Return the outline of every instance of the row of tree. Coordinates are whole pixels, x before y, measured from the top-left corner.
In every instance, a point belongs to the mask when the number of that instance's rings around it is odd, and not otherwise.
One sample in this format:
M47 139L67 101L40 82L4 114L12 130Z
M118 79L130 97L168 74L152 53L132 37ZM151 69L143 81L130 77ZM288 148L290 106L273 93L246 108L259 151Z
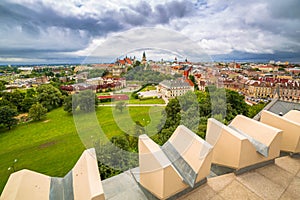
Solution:
M207 123L208 118L212 117L226 124L228 124L236 115L241 114L252 118L265 107L266 103L260 103L256 105L252 106L247 105L244 100L245 97L234 91L221 89L214 87L207 87L206 91L189 92L182 96L170 100L163 114L166 120L163 124L159 124L158 129L158 134L152 137L156 142L161 145L165 143L176 129L178 125L183 124L203 138L205 138Z
M126 79L127 80L141 81L145 83L158 83L164 80L168 80L173 79L179 77L181 77L181 75L177 74L173 76L164 74L159 72L148 69L146 69L142 66L136 66L136 67L127 72L124 76Z
M18 120L16 118L17 115L23 113L28 113L29 120L40 120L46 116L46 113L58 107L62 106L63 101L65 97L61 92L61 91L50 84L39 85L36 89L27 89L26 91L16 90L9 92L1 92L0 109L0 115L1 113L0 122L0 127L7 127L9 130L13 126L17 124Z

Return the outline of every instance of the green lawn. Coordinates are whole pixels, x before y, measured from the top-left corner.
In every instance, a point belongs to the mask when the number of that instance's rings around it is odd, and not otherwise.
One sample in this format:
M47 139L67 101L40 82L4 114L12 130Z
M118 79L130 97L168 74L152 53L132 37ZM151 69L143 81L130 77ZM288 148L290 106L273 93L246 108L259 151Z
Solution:
M16 171L24 168L32 170L52 176L64 176L74 165L85 148L80 139L77 133L72 115L67 114L61 107L47 114L47 118L42 122L36 122L23 124L16 127L9 131L0 130L0 193L1 193L11 172L7 169L13 165L14 159L19 159L15 166ZM110 107L99 107L96 112L99 123L104 132L109 139L113 136L123 134L122 129L131 131L134 126L134 121L140 121L141 124L146 125L146 130L151 133L155 133L157 123L160 121L159 114L164 107L127 107L122 113ZM121 128L117 127L116 120L117 122Z
M158 99L159 98L149 99L135 99L131 97L130 98L130 99L126 101L125 102L129 104L165 104L165 101L164 100L160 98ZM106 104L115 104L119 101L114 101L112 102L103 102L99 103L99 105Z
M135 99L131 98L129 101L130 104L165 104L165 101L164 100L160 98L148 99L141 100L139 99Z

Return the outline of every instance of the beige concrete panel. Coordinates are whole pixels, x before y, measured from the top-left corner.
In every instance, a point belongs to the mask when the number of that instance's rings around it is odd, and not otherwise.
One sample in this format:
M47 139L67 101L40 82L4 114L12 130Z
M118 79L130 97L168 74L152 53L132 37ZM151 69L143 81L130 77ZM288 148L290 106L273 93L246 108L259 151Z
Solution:
M198 173L196 181L196 183L200 181L206 177L210 174L211 165L212 161L213 151L210 151L205 158L204 158L202 163L198 171L195 171Z
M278 129L249 118L241 115L237 115L232 121L230 124L239 130L255 139L264 144L268 146L272 143L273 140L276 136L278 132L282 132Z
M163 198L164 194L163 190L164 188L163 173L164 173L162 168L161 170L153 171L154 172L142 173L140 175L140 184L154 195L159 198Z
M152 193L152 194L161 199L164 199L177 193L188 187L183 181L182 177L180 175L176 170L163 152L156 143L154 143L147 135L143 135L139 137L139 152L140 174L140 184Z
M95 150L94 149L91 149L84 151L72 170L73 182L73 187L74 199L77 200L85 199L104 200L104 193L101 182L96 156Z
M242 116L238 116L238 117L234 119L232 123L234 127L246 133L252 128L252 137L255 136L258 141L263 140L263 142L267 143L269 147L269 153L268 157L264 157L264 156L256 152L255 148L246 137L242 136L234 130L213 119L208 120L207 136L206 137L208 141L213 141L216 139L210 137L219 137L215 143L216 143L213 150L213 157L212 161L213 163L230 167L237 169L239 169L256 164L262 162L273 159L279 156L280 150L281 134L281 130L277 129L271 127ZM221 132L218 136L213 132L215 131ZM253 131L253 127L257 127L256 131ZM262 137L261 130L265 137Z
M263 111L260 120L261 122L280 129L283 130L282 135L281 150L295 153L300 152L300 147L299 142L300 144L300 124L299 124L288 119L287 118L276 115L268 111Z
M241 136L233 130L214 119L210 119L209 118L207 127L206 140L215 143L213 150L212 163L213 163L234 168L239 168L241 149L241 142L247 140L246 137ZM220 132L216 136L216 131ZM214 137L218 137L217 139Z
M139 138L138 147L139 145L139 165L141 173L159 170L171 164L168 158L167 157L158 145L146 135L140 135Z
M269 152L268 157L266 157L257 152L255 148L250 142L249 140L244 140L241 145L240 163L238 169L242 168L256 164L266 161L274 159L279 156L280 152L281 134L282 133L278 133L273 139L273 140L269 146Z
M182 125L177 128L168 141L172 144L175 149L179 152L182 157L192 168L198 175L196 181L197 182L209 175L210 171L212 156L212 146L183 125Z
M292 121L300 124L300 111L296 110L292 110L290 111L284 115L284 118L288 119Z
M190 165L195 172L197 172L199 169L202 163L205 156L200 156L200 152L205 152L202 154L207 155L209 151L209 149L204 147L196 140L192 140L191 143L191 144L187 150L181 155L186 162Z
M2 200L20 200L18 199L27 200L48 200L49 198L50 183L51 181L50 177L42 174L24 169L24 170L19 171L12 174L11 174L5 187L0 198Z
M274 159L278 157L279 157L280 153L281 135L281 133L279 133L273 140L271 144L269 146L269 153L268 157L265 157L258 153L257 152L252 154L251 159L249 159L249 165L255 164L266 161Z
M183 125L179 125L181 126L178 126L172 135L168 140L179 153L181 155L185 152L186 152L189 147L191 146L193 141L195 137L194 133Z
M255 164L262 162L267 159L264 156L258 153L257 154L255 147L248 141L250 140L244 140L241 145L240 162L238 167L236 168L239 169Z
M176 171L174 167L170 165L171 166L166 167L163 172L164 173L163 180L163 185L164 183L163 190L164 188L163 198L161 199L165 199L187 188L188 186L189 185L185 184L179 175Z

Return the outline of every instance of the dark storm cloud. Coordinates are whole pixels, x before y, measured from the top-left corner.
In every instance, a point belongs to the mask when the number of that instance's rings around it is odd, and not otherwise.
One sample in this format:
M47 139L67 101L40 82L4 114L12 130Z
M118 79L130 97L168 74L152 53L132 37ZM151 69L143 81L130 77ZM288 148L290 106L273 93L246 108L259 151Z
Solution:
M164 5L158 5L155 7L155 11L153 13L154 16L153 16L157 21L159 23L163 23L161 24L167 23L171 20L169 19L178 18L182 18L190 15L193 13L194 9L193 5L189 2L179 1L181 2L176 1L172 1L172 2L167 3Z
M44 28L52 26L65 28L69 28L75 30L84 30L88 31L92 35L100 35L104 34L108 32L123 29L119 22L115 21L108 18L109 13L105 16L98 19L87 17L82 18L75 16L64 16L55 11L51 7L47 7L41 3L39 5L39 10L35 10L28 8L23 5L14 4L10 4L0 5L1 18L0 21L5 24L10 25L20 25L25 28L33 29L39 27ZM34 31L37 33L39 31Z
M300 1L298 0L285 0L283 1L270 1L269 3L269 7L271 11L272 15L272 17L277 18L293 19L298 18L298 19L300 18L300 14L299 10L300 6Z
M248 24L249 27L258 28L263 31L267 31L271 34L280 35L292 41L296 42L300 42L300 36L299 38L300 30L300 14L299 10L300 6L300 0L285 0L283 1L262 1L267 5L263 11L264 12L255 13L256 17L252 22ZM245 13L246 15L249 13ZM299 48L298 46L298 50L300 50ZM266 15L267 12L267 17Z
M195 11L194 7L192 3L188 1L173 1L162 4L158 4L153 9L150 4L144 1L140 1L137 5L133 5L128 8L124 8L120 10L120 13L116 12L114 16L125 24L135 25L147 25L145 26L160 24L165 24L169 23L171 19L182 18L191 15Z
M44 50L63 52L67 52L81 50L88 46L91 40L96 37L104 37L109 33L123 31L138 26L154 26L158 24L166 24L172 19L185 17L192 11L190 3L182 1L174 1L163 4L159 4L152 8L150 4L145 1L143 1L131 6L118 9L114 8L106 8L103 3L103 9L99 8L99 13L78 15L66 12L60 12L59 8L52 7L42 2L38 2L29 6L26 4L20 4L3 1L0 4L0 22L1 26L0 35L0 57L15 54L16 56L29 55L30 53L35 56L40 52L44 56Z
M57 11L50 7L48 7L42 3L38 4L39 10L34 10L23 5L8 3L0 3L0 19L1 23L11 26L20 24L30 31L38 33L38 29L35 26L42 28L52 26L66 28L84 30L88 31L92 35L96 35L101 36L109 32L123 30L128 24L133 25L152 25L166 23L173 18L180 18L185 16L190 12L191 12L189 4L183 1L179 2L175 1L164 4L157 5L153 11L151 7L147 2L143 2L131 7L133 9L126 8L118 10L107 10L102 16L94 17L85 16L87 17L69 16L64 16Z

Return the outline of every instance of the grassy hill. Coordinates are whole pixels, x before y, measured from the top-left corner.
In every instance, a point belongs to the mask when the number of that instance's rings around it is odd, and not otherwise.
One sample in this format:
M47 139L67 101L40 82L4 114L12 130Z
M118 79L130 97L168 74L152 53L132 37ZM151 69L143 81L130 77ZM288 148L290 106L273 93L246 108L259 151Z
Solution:
M62 108L59 108L48 113L46 120L39 122L33 122L21 124L9 131L7 130L0 130L0 193L1 193L7 181L10 174L13 170L8 170L9 167L13 167L17 171L25 168L32 170L51 176L64 176L74 165L85 148L80 139L77 133L74 121L73 116L64 112ZM133 107L127 108L121 113L116 112L118 115L114 117L111 107L99 107L96 112L97 118L102 129L108 138L125 133L119 128L116 122L127 122L130 117L134 121L138 121L144 125L157 121L160 118L150 118L149 113L149 109L152 107ZM155 107L153 112L156 116L163 108ZM148 129L154 131L154 125ZM126 115L128 108L130 116ZM15 159L19 160L14 164ZM118 125L122 127L122 123Z

